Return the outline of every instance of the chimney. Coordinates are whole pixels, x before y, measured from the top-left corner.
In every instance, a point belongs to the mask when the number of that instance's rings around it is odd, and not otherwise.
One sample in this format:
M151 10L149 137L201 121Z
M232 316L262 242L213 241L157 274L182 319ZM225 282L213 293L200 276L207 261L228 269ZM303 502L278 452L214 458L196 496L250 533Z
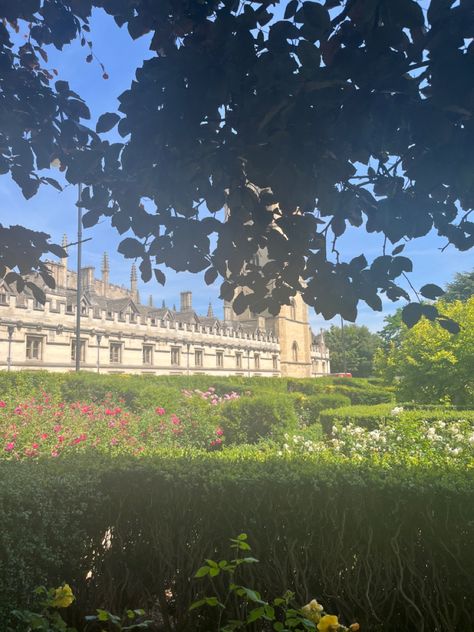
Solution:
M180 292L180 310L181 312L188 311L192 310L192 292L190 291Z
M102 276L102 295L107 297L109 288L109 270L110 272L109 265L108 254L104 251L102 262L102 270L101 268Z
M134 300L137 304L139 302L139 298L137 286L137 274L136 265L132 264L131 270L130 283L130 291L133 302Z
M84 290L92 290L94 282L94 274L95 268L92 266L87 266L81 269L82 282Z

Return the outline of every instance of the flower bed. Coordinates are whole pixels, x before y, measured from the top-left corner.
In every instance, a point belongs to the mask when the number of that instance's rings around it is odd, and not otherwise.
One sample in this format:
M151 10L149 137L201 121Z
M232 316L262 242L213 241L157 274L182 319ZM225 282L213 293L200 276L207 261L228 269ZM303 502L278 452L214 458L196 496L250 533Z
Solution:
M37 399L15 403L0 402L0 443L2 450L0 458L16 460L43 456L58 457L90 448L113 455L126 454L137 456L151 453L161 447L194 447L206 449L217 449L222 446L225 438L219 423L218 404L238 397L234 392L217 398L212 389L204 392L186 393L173 410L160 406L139 414L126 409L123 400L107 400L99 404L79 402L67 403L54 401L46 394Z

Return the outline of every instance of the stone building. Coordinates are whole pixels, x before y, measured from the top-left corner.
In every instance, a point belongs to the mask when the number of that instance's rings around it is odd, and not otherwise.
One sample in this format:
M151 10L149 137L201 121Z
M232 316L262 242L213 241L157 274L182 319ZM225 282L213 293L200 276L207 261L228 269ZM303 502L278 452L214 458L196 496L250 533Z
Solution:
M165 374L201 374L253 376L286 376L305 377L327 375L330 370L329 354L322 335L314 336L309 326L308 309L299 295L275 317L248 313L236 316L229 304L224 304L224 320L215 318L211 304L206 315L199 315L192 309L192 292L182 292L179 309L153 305L151 298L146 304L141 303L137 287L137 270L132 266L129 288L111 283L108 257L104 253L100 279L96 278L94 268L89 266L81 269L82 282L80 351L81 369L106 373ZM72 371L75 367L76 341L75 334L77 273L67 268L67 259L49 263L56 282L55 290L42 286L46 294L45 305L36 301L28 288L21 294L4 282L0 281L0 370L44 369L54 371ZM34 282L41 285L39 276Z

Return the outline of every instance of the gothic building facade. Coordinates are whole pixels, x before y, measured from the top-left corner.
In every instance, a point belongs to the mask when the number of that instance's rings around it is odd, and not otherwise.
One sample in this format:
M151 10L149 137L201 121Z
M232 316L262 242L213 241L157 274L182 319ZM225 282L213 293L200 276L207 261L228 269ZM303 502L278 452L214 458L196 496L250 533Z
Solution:
M81 313L80 344L80 363L83 370L105 373L170 374L201 374L255 376L285 376L306 377L327 375L330 371L329 353L322 333L315 337L309 326L307 307L298 295L290 306L284 306L278 316L254 315L248 312L236 317L230 304L224 304L224 320L215 318L211 304L206 315L199 315L192 309L192 292L182 292L179 307L154 306L151 299L144 305L139 299L136 269L133 265L129 288L111 283L108 256L104 254L100 279L96 278L93 266L81 269L82 295L80 306L76 304L77 272L68 269L67 259L49 263L57 285L53 291L45 287L46 301L44 305L35 300L28 288L21 294L4 282L0 281L0 370L44 369L54 371L73 371L76 363L76 313L79 308Z

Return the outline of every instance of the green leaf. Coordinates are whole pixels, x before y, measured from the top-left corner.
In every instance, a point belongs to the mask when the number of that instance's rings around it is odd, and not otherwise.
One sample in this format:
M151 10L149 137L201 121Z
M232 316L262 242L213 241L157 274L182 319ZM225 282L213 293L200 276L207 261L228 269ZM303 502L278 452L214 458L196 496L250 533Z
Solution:
M209 570L210 570L209 566L201 566L197 571L194 576L196 578L201 578L209 574Z
M206 271L204 275L204 280L207 285L211 285L216 280L218 276L218 271L213 267L209 267Z
M443 289L437 285L433 284L425 284L420 290L421 295L428 299L434 300L445 293Z
M459 333L461 329L459 324L453 320L449 318L445 317L439 317L438 320L439 325L450 333L453 334L457 334Z
M108 621L110 617L109 618L109 614L106 610L98 609L97 610L97 619L100 621Z
M414 326L420 319L423 313L422 305L418 303L410 303L404 307L402 311L402 319L405 324L410 328Z
M164 273L159 269L158 268L154 268L153 272L154 272L155 277L158 282L159 283L164 286L166 281L166 277Z
M139 240L132 238L127 238L121 241L118 247L118 251L122 254L127 258L134 258L141 257L144 253L144 246Z
M190 611L195 609L200 608L205 605L207 603L205 599L203 599L193 602L189 608Z
M264 606L251 610L247 618L247 623L251 623L260 619L264 616L265 612Z
M284 14L284 19L288 19L294 17L295 14L298 8L298 0L290 0L290 1L287 5Z
M405 246L405 244L402 244L393 249L392 254L392 256L395 256L399 254L404 250Z
M96 129L96 133L104 133L109 131L119 122L120 118L119 114L113 113L105 113L100 116L97 122Z

